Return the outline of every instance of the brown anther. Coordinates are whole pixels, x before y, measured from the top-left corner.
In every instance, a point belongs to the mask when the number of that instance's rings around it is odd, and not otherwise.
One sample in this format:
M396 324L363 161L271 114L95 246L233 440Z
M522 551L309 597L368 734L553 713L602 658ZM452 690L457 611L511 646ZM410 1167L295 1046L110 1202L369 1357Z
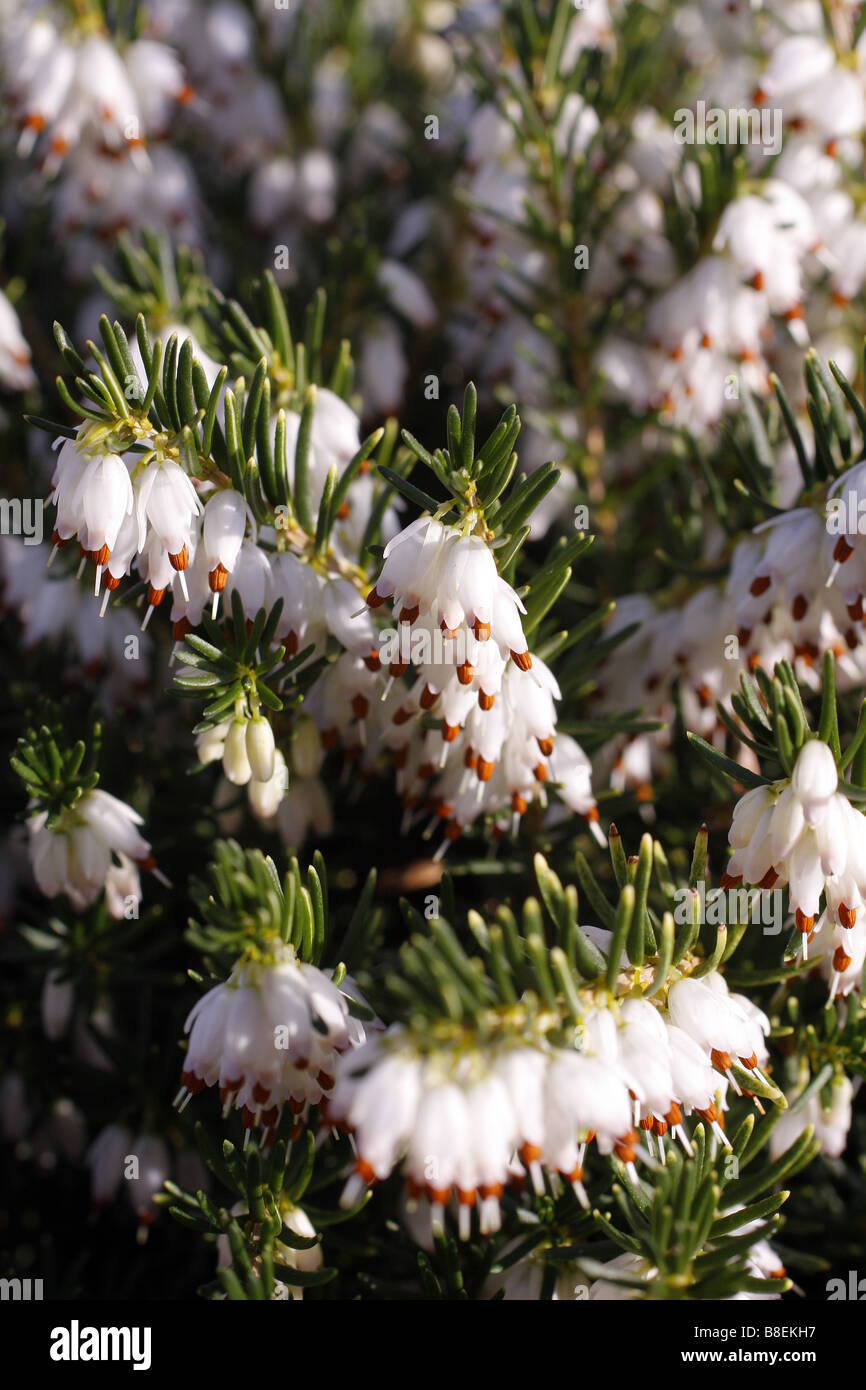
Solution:
M354 696L351 702L351 708L357 719L363 719L367 714L369 707L369 702L365 696L359 694Z
M814 924L814 916L807 916L797 907L795 914L795 920L797 928L801 933L805 934L811 932Z
M770 576L758 576L751 582L749 592L756 597L764 593L770 586L772 582Z
M399 621L411 624L418 618L420 610L419 604L413 606L400 608Z
M450 1196L450 1187L438 1188L428 1185L427 1190L428 1196L431 1203L441 1205L447 1204Z
M764 890L771 889L775 884L778 878L778 874L776 870L771 867L762 878L759 882L757 886Z
M388 669L389 675L392 677L397 678L403 675L407 668L407 663L395 662L390 662Z
M700 347L704 349L708 349L712 347L713 340L709 334L704 333L700 340Z
M672 1102L670 1108L665 1117L666 1121L673 1127L682 1124L682 1111L678 1103Z
M390 753L391 766L396 770L399 770L406 766L408 751L406 746L396 749L392 749Z
M719 1070L724 1072L730 1069L731 1065L731 1059L729 1053L716 1049L712 1049L710 1054L713 1065Z
M853 546L850 545L844 536L839 536L833 550L833 560L839 563L845 563L853 553Z
M752 1071L757 1065L757 1058L754 1052L748 1057L739 1057L740 1064L747 1070Z
M159 606L165 594L165 589L155 589L149 583L147 591L148 604L154 607Z
M450 821L445 829L445 835L446 839L452 842L456 841L460 836L462 832L460 825L455 821Z
M187 567L187 553L185 544L178 553L169 555L169 560L172 566L175 571L184 571Z
M477 640L485 643L490 637L491 628L490 624L486 622L482 622L476 618L473 627L473 632Z
M795 621L801 621L808 609L808 600L804 595L798 594L794 599L791 606L791 612L792 616Z
M201 1078L191 1071L183 1071L181 1078L181 1084L192 1094L196 1094L205 1088L205 1081Z
M368 595L366 601L367 606L371 608L376 608L382 605L385 601L385 597L379 594L375 586Z
M493 773L495 766L495 762L486 760L479 758L477 768L477 772L478 780L482 782L489 781Z
M541 783L545 782L547 778L547 768L545 764L540 762L534 767L534 776L537 781Z
M439 627L444 637L450 640L456 638L459 630L458 628L449 628L444 619L440 619Z
M453 742L457 737L459 733L459 726L451 726L443 719L441 727L441 732L443 740L447 743Z
M396 725L402 725L412 718L412 710L402 706L395 711L392 717L392 722Z
M553 750L554 744L553 737L546 737L545 739L537 738L538 747L544 756L550 756Z
M477 1194L475 1189L462 1189L458 1187L457 1191L458 1205L466 1207L472 1207L475 1205Z
M742 625L738 630L737 637L740 644L744 646L748 644L751 636L751 629Z
M634 1161L636 1149L637 1136L636 1131L632 1130L614 1143L614 1152L619 1159L624 1163L629 1163Z
M858 621L862 619L863 615L863 607L862 596L858 598L846 606L846 610L852 621Z
M372 672L378 671L382 665L378 654L376 650L371 648L367 656L363 658L365 666Z
M840 974L847 970L851 963L851 957L847 955L844 947L840 945L835 949L832 961L834 970Z
M519 815L523 815L527 808L527 801L518 792L513 792L511 800L511 808L513 812Z
M192 625L188 617L184 616L172 624L172 633L174 641L181 641L192 628ZM114 587L114 585L108 585L108 576L106 579L106 587Z
M342 520L347 519L350 513L350 507L348 502L344 501L340 505L337 512L337 519Z
M270 1092L268 1088L264 1086L261 1082L257 1082L253 1088L252 1095L253 1100L259 1104L263 1104L270 1098Z
M652 1115L648 1115L639 1120L640 1128L648 1132L652 1130L654 1121Z
M754 290L759 292L763 291L765 282L761 271L757 271L751 279L749 283Z
M478 695L478 703L480 708L484 711L488 711L494 706L495 696L486 694L483 690L479 690Z
M653 1120L653 1131L656 1136L660 1138L666 1134L669 1127L667 1121L655 1117Z
M478 753L470 747L466 751L464 757L464 766L470 769L474 769L477 765L478 761Z
M294 630L290 630L286 636L285 641L286 654L290 657L296 655L299 649L299 639L298 635Z
M334 747L338 739L339 734L337 728L331 727L322 731L321 738L322 744L324 749L328 750Z
M742 882L742 875L732 875L726 872L721 875L720 881L720 885L723 890L728 890L737 886Z
M376 1181L375 1169L362 1157L358 1157L355 1164L355 1171L363 1180L366 1184L371 1185Z
M519 1152L520 1159L527 1168L531 1163L541 1159L542 1153L541 1148L526 1141L522 1146Z
M103 586L110 592L115 590L120 585L120 577L115 577L109 572L103 575ZM176 627L179 624L175 624L172 626ZM188 632L189 628L186 629Z
M527 671L531 668L532 662L531 656L528 650L520 653L511 650L510 655L515 664L523 671Z
M457 674L460 684L465 685L470 684L474 676L474 667L470 662L466 661L457 667Z
M419 704L422 709L427 710L431 708L435 704L439 697L439 692L433 692L426 683L419 700Z
M323 1091L330 1091L334 1085L335 1077L322 1070L320 1070L316 1078L317 1083Z
M479 1188L480 1194L483 1199L492 1198L500 1198L503 1194L504 1188L502 1183L494 1183L492 1184L484 1184Z
M840 926L846 929L852 928L856 922L857 908L850 908L843 903L838 906L838 918Z

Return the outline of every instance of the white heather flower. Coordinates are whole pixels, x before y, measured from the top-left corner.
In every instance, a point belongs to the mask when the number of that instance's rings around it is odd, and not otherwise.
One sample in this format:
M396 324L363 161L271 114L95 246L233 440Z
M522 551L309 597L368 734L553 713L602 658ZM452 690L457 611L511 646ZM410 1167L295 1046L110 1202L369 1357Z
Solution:
M159 1210L152 1198L160 1191L169 1175L169 1160L167 1148L160 1138L152 1135L140 1135L133 1139L130 1146L130 1156L136 1159L135 1175L126 1178L129 1199L140 1224L149 1226L156 1218Z
M293 777L289 788L279 804L277 811L277 822L284 843L297 849L304 843L311 829L321 838L332 834L334 824L330 798L327 789L318 776L308 778Z
M104 889L112 864L112 855L123 855L139 863L150 862L150 845L139 833L137 827L143 823L141 817L123 802L98 789L86 791L73 809L62 811L56 826L47 826L47 812L38 812L28 820L31 862L39 889L50 898L64 891L79 912L92 904Z
M773 1158L780 1156L810 1124L815 1127L815 1137L820 1141L822 1152L833 1158L839 1158L846 1148L852 1117L853 1084L846 1074L838 1073L832 1080L829 1108L823 1109L821 1095L814 1096L796 1111L790 1109L783 1113L770 1134L770 1153ZM796 1100L795 1095L789 1102Z
M86 1156L86 1162L91 1174L91 1199L94 1206L98 1208L105 1206L114 1199L124 1174L125 1161L132 1151L132 1134L124 1127L112 1124L103 1128L91 1145Z
M236 564L245 533L248 513L247 504L240 494L230 488L214 493L205 504L202 525L202 540L205 559L207 565L209 587L214 596L214 614L216 610L217 599L216 595L224 589L227 577Z
M62 978L62 972L55 969L47 972L43 985L40 1007L43 1029L47 1038L56 1040L63 1036L69 1025L74 1005L74 987L71 980Z
M0 1133L7 1143L15 1143L24 1136L30 1125L32 1118L32 1112L27 1100L27 1093L24 1080L18 1072L7 1071L0 1081Z
M817 914L822 893L834 882L837 895L850 890L853 902L844 906L840 921L852 909L851 922L861 899L860 884L865 880L860 855L864 841L862 817L838 790L838 773L829 746L812 738L801 749L791 778L747 793L736 806L729 839L734 848L722 886L730 886L741 878L765 888L790 883L790 903L805 942Z
M289 752L292 770L301 778L310 778L317 774L321 766L324 755L320 733L315 723L309 716L302 714L295 720Z
M269 780L263 781L251 779L247 785L247 794L251 809L260 820L267 822L275 815L288 789L289 783L288 767L281 751L277 748L274 755L274 763L272 775Z
M27 390L36 384L36 378L31 365L31 354L27 343L23 336L18 315L5 295L0 290L0 382L9 390Z
M227 601L235 591L240 597L245 617L251 622L262 607L270 608L273 602L273 577L269 557L250 539L246 539L241 546L235 565L226 582L225 593Z
M668 993L668 1008L674 1024L685 1032L708 1054L713 1065L739 1090L730 1069L734 1061L750 1071L767 1062L767 1052L764 1038L770 1028L769 1019L741 996L729 994L724 978L715 971L702 978L685 977L675 981Z
M106 876L105 889L106 905L110 916L117 920L127 917L127 908L131 905L136 906L141 897L141 889L140 876L136 864L119 850L116 855L118 863L111 865Z
M192 532L194 518L200 515L203 509L191 480L181 466L170 459L152 461L134 480L136 499L136 512L139 528L139 550L144 550L148 524L168 555L174 568L183 572L187 562L187 549L192 549Z
M244 1126L272 1131L286 1102L295 1113L305 1112L309 1104L319 1104L333 1085L338 1051L349 1046L348 1007L344 997L326 974L310 964L299 962L291 945L278 945L270 961L237 963L227 982L216 986L200 999L186 1019L185 1032L190 1034L180 1096L190 1095L218 1082L223 1105L240 1108Z

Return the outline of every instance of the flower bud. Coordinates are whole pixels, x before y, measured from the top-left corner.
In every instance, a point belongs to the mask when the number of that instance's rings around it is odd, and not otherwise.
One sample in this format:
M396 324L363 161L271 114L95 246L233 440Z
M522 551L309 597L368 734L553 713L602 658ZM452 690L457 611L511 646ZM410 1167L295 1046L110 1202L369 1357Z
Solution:
M247 752L246 723L242 721L233 722L226 738L223 760L224 774L233 785L242 786L249 782L252 772Z
M275 747L273 732L268 720L257 715L246 726L246 753L254 780L265 783L269 782L274 773Z
M297 721L291 746L291 760L292 768L299 777L306 778L314 776L318 771L322 761L323 753L320 734L313 720L309 716L301 715Z

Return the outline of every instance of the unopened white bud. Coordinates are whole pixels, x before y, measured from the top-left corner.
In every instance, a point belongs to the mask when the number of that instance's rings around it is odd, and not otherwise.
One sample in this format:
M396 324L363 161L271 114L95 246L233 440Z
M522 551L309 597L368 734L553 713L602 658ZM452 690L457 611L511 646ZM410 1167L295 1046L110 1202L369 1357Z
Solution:
M227 735L223 757L223 768L228 781L237 786L247 785L252 775L252 771L247 753L246 724L241 721L234 721Z
M301 715L296 723L290 751L292 768L298 776L305 779L316 775L322 762L323 752L319 731L314 722L309 716Z
M246 728L246 752L253 778L257 781L265 783L270 781L274 773L275 751L274 735L269 720L255 715Z

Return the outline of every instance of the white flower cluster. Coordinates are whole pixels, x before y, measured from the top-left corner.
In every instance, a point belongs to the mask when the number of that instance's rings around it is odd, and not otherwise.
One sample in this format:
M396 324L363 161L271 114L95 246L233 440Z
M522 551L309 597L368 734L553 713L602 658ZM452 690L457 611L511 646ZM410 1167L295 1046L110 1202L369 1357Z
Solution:
M125 803L97 788L85 792L72 809L63 810L54 825L48 825L48 811L39 811L27 820L30 858L38 888L49 898L65 892L76 911L81 911L93 904L104 891L109 912L114 918L122 918L127 901L141 899L139 867L155 870L150 844L138 831L143 819Z
M640 621L640 628L611 653L601 669L597 696L600 709L610 712L635 705L637 695L646 716L674 722L673 683L678 680L686 726L711 742L723 743L728 734L716 713L716 701L729 709L743 666L771 671L779 660L789 660L799 680L817 691L824 654L834 652L839 689L857 689L866 685L866 645L864 641L864 600L866 596L866 550L861 532L861 502L866 501L866 465L859 463L841 473L829 487L824 512L802 505L762 523L734 546L723 585L698 588L680 607L658 608L648 596L633 595L619 601L607 635ZM668 764L668 731L620 739L610 780L614 786L646 787ZM640 671L640 690L635 689L635 671Z
M20 133L18 154L38 156L43 178L58 183L53 196L53 222L73 274L86 275L106 240L130 225L162 226L191 242L198 242L197 185L186 158L162 141L171 133L176 111L194 97L177 54L169 45L146 36L122 45L92 23L92 13L77 19L64 6L28 0L0 8L0 42L4 95Z
M184 1103L207 1086L217 1085L225 1110L237 1106L247 1129L261 1127L268 1143L285 1105L301 1120L311 1105L320 1105L333 1087L337 1056L365 1034L349 1015L346 995L320 969L298 960L290 944L275 948L267 961L239 961L227 982L214 987L192 1008L185 1025L189 1042L178 1100Z
M462 1037L454 1047L418 1039L398 1024L338 1060L336 1085L324 1114L352 1131L358 1155L356 1170L344 1191L343 1204L352 1205L365 1185L385 1178L399 1166L406 1179L411 1200L428 1195L433 1225L442 1226L446 1204L456 1195L461 1238L470 1237L472 1209L477 1206L482 1234L500 1228L500 1200L506 1186L529 1177L537 1193L545 1191L544 1171L571 1184L581 1203L589 1205L583 1182L586 1147L594 1139L598 1151L632 1166L639 1151L638 1127L662 1145L668 1131L690 1151L683 1115L696 1112L727 1145L722 1122L728 1085L741 1092L731 1069L734 1062L762 1077L769 1020L744 997L730 994L722 977L715 972L701 979L681 978L669 990L667 1014L638 996L624 1000L619 1008L594 1007L582 1018L575 1050L549 1044L543 1037L469 1045Z
M789 904L802 936L804 957L814 928L820 932L820 945L831 948L824 962L832 964L830 996L848 992L859 979L858 960L861 968L866 951L866 914L862 911L866 894L866 819L838 789L838 773L831 749L819 739L809 739L800 750L791 778L756 788L744 795L735 807L729 837L733 850L722 885L727 888L742 881L765 888L789 886ZM815 921L823 896L826 905L816 928Z

